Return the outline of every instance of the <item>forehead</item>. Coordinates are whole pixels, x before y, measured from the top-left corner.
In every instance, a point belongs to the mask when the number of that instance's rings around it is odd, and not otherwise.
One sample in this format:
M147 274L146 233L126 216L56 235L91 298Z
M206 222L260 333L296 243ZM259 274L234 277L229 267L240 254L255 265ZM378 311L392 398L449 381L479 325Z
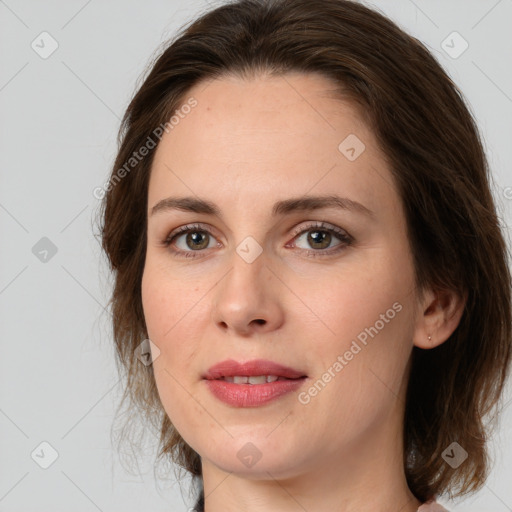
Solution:
M335 84L320 75L290 74L276 77L261 76L250 79L228 76L197 84L186 95L184 103L191 98L197 102L162 138L158 146L152 168L149 191L149 207L168 193L203 196L207 194L215 201L225 201L228 192L231 201L256 206L253 199L258 198L259 204L266 198L273 201L281 195L293 196L330 191L346 195L365 204L384 203L388 193L388 204L397 199L384 155L380 150L373 133L365 124L352 104L334 97Z
M185 98L194 98L197 103L193 110L180 121L180 126L173 128L173 132L179 131L182 138L173 142L183 144L183 137L202 148L214 145L230 146L231 152L239 142L257 147L262 140L272 145L260 149L266 153L278 148L282 152L297 147L310 151L315 159L326 149L337 154L341 135L353 133L369 142L373 135L365 125L352 104L334 97L335 85L322 75L293 73L281 76L264 75L246 79L230 75L198 84L191 89ZM280 146L286 140L287 146ZM318 141L325 141L319 147ZM170 148L174 145L170 139Z

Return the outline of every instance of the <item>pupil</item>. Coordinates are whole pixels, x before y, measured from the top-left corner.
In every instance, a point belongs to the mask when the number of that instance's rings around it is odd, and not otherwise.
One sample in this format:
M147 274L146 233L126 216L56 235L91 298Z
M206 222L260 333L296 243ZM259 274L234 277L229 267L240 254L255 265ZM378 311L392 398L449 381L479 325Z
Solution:
M207 235L206 233L202 234L198 232L192 232L187 235L187 244L192 241L192 245L189 245L190 248L200 249L204 248L208 246L208 242ZM206 244L204 243L206 240Z
M308 241L313 247L318 248L326 248L322 245L327 239L327 246L329 245L331 236L330 232L324 231L312 231L308 237Z

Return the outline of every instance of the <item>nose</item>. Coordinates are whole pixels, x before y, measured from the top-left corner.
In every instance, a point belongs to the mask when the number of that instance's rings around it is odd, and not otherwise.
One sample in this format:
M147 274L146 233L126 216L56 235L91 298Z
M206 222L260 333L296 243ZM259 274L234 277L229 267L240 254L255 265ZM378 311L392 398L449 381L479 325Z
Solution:
M254 333L261 334L279 329L284 321L284 311L282 301L283 285L276 276L275 272L270 268L268 259L264 251L253 261L249 263L234 250L229 262L230 268L213 290L212 311L212 319L216 326L223 331L242 336L248 336Z

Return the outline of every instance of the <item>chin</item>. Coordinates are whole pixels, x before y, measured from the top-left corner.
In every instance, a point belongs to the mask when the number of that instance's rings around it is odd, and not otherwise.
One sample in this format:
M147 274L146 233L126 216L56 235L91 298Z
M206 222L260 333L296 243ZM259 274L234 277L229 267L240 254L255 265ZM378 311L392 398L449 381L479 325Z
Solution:
M229 443L223 442L223 450L202 456L203 460L206 458L213 464L224 472L237 474L245 478L267 480L273 478L286 479L297 475L301 472L299 466L303 466L304 461L299 459L298 454L304 455L299 446L286 446L281 438L277 437L271 441L268 437L268 429L260 437L256 435L247 435L246 440L238 435Z

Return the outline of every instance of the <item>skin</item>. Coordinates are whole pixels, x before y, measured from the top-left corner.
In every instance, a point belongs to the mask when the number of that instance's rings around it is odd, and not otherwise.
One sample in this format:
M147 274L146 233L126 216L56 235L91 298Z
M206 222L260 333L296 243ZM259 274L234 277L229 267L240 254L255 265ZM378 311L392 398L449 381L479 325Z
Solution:
M408 489L403 468L401 442L405 393L412 346L428 349L445 341L457 326L463 309L462 301L449 291L441 295L427 289L422 296L414 286L414 269L401 202L384 155L373 134L350 103L333 97L334 84L320 75L295 73L279 77L262 75L246 80L231 76L196 85L189 93L199 103L158 143L149 183L147 252L142 284L142 300L149 337L160 351L153 364L157 387L165 411L186 442L201 456L207 512L278 511L413 512L421 504ZM302 370L309 377L299 390L259 407L235 408L212 396L201 376L214 364L230 357L241 362L262 357ZM270 215L274 202L287 198L334 193L359 202L375 213L372 218L353 211L332 208L310 211L295 211L275 218ZM401 308L346 365L306 405L298 400L298 393L308 390L349 348L363 330L373 325L397 302ZM168 196L193 196L213 202L221 208L222 218L209 214L172 210L151 214L152 207ZM308 242L308 235L319 232L310 221L324 222L347 232L354 240L347 246L334 235L320 248ZM208 238L200 250L182 233L168 248L162 243L174 229L192 223L203 223L198 232ZM338 150L338 145L351 133L365 143L365 150L352 162ZM256 239L263 252L250 264L235 249L248 235ZM236 454L250 441L262 456L251 468L243 464ZM196 257L177 257L171 249L193 252ZM312 257L314 251L328 254Z

